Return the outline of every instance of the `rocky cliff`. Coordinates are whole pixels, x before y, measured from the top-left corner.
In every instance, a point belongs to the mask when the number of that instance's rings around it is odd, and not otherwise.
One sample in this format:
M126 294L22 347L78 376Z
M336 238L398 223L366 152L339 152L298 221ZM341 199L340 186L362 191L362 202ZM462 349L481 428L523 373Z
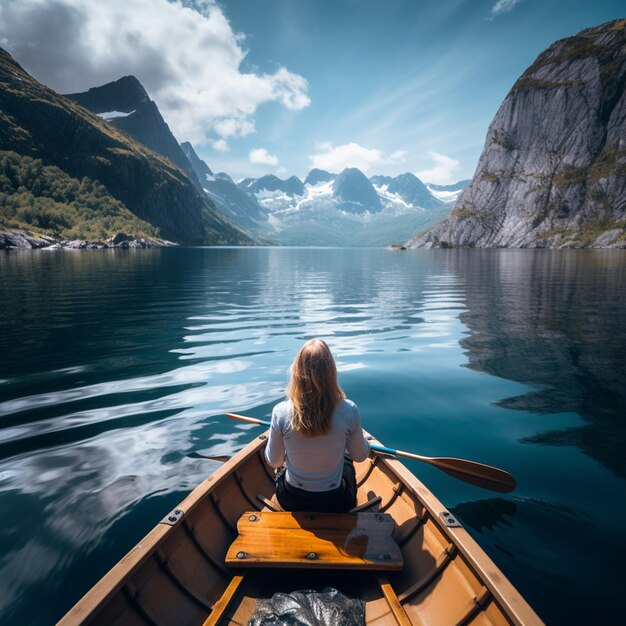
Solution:
M181 170L96 115L39 83L23 70L8 53L0 49L0 151L8 151L40 161L40 168L56 167L73 180L88 186L97 183L105 188L104 194L118 202L135 216L158 229L159 236L181 243L250 243L251 239L228 221L192 184ZM85 215L95 207L81 205L81 210ZM37 188L26 190L38 195ZM0 218L6 217L0 206Z
M626 20L617 20L581 31L578 35L558 41L541 54L516 82L490 125L474 179L460 197L449 219L407 242L410 247L626 247Z
M585 254L546 250L539 253L499 250L442 250L440 259L445 259L447 269L463 287L465 311L459 315L468 332L460 342L469 369L520 383L526 387L510 389L513 395L494 401L499 406L528 412L544 418L536 421L538 432L524 436L523 443L559 446L576 446L618 475L626 478L626 431L617 415L626 413L626 361L623 357L623 323L620 313L626 305L623 264L620 257L601 250L590 250ZM550 416L577 416L559 423Z

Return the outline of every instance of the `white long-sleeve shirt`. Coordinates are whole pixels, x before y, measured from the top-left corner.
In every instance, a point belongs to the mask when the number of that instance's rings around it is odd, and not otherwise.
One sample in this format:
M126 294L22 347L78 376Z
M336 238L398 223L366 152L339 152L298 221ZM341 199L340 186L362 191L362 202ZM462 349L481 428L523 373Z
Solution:
M291 401L284 401L275 406L273 410L269 437L265 452L267 462L273 467L279 467L286 461L286 480L292 486L309 491L319 492L332 490L339 486L342 478L345 451L356 461L365 460L369 454L369 446L363 434L358 408L352 401L345 399L338 404L333 414L331 428L327 434L307 437L291 428Z

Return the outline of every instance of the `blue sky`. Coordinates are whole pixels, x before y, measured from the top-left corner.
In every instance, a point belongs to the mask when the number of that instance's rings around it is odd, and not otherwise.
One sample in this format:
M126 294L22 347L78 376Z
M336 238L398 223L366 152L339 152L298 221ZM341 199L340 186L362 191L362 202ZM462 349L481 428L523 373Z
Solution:
M60 92L80 91L134 73L156 101L179 141L190 140L214 171L226 171L235 178L273 173L304 177L312 165L337 171L345 166L359 166L368 174L398 174L410 170L429 182L449 183L473 175L490 121L515 80L548 45L581 29L626 15L621 3L610 0L271 0L188 0L179 3L165 0L28 0L0 0L0 44L37 78Z
M570 0L525 0L507 3L511 10L493 14L494 0L411 0L312 2L304 0L234 0L221 3L235 30L246 33L247 64L270 70L273 64L283 64L307 79L311 105L294 113L271 105L260 109L256 118L257 133L241 141L243 149L261 145L278 158L289 174L303 175L309 169L316 142L331 142L333 146L355 143L388 156L399 150L407 152L403 161L382 163L369 173L423 172L433 169L432 151L460 162L456 170L452 165L449 179L471 178L481 152L488 125L516 79L548 45L579 30L626 14L623 3ZM233 146L232 155L219 156L203 150L203 155L212 165L236 172L242 152Z

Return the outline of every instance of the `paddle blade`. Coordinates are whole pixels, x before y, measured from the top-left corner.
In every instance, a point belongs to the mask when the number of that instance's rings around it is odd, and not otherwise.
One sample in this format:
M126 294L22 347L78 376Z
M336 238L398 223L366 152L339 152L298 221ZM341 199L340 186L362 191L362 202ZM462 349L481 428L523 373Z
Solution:
M439 457L430 459L426 462L436 467L445 473L457 479L495 492L506 493L513 491L516 487L516 480L511 474L499 468L463 459L449 458L443 458Z

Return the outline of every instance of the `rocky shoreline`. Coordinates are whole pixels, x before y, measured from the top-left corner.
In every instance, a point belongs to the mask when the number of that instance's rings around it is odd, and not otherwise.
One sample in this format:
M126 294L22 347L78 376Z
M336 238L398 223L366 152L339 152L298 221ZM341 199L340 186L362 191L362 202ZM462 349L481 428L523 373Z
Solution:
M105 241L71 240L57 238L42 234L19 230L0 231L0 249L8 250L13 249L120 249L140 249L170 247L179 245L167 240L157 238L136 236L119 233Z

